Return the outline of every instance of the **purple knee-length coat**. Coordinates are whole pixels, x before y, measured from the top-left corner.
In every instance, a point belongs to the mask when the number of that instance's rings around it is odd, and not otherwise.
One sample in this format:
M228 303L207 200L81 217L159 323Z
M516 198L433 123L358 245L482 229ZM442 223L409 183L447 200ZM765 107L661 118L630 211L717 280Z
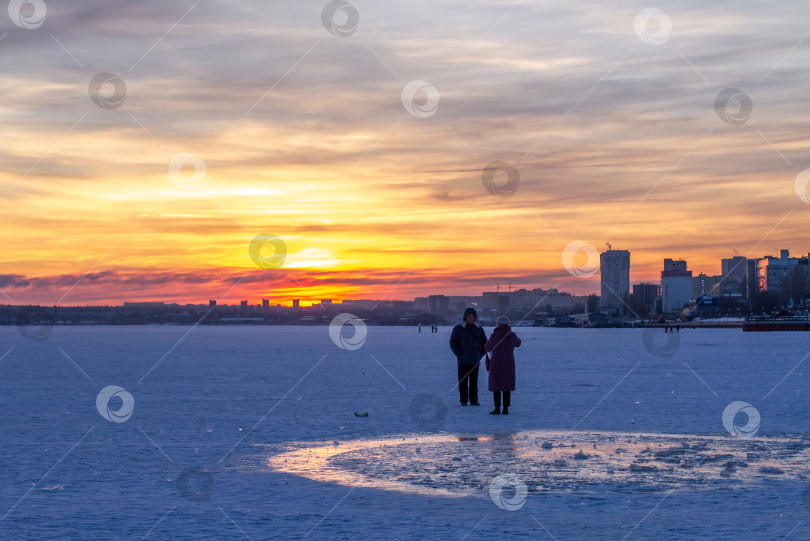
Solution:
M497 326L485 345L486 351L491 352L491 358L488 382L489 391L515 391L515 367L514 348L521 346L521 339L507 326Z

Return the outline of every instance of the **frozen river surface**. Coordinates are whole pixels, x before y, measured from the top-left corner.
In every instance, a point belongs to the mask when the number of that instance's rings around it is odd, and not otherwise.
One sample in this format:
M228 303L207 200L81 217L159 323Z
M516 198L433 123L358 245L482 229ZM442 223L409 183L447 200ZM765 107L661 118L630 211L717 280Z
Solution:
M508 416L491 416L492 401L483 367L479 385L482 407L458 407L455 361L448 348L449 328L418 334L414 328L368 327L364 340L350 329L330 335L328 327L56 327L50 335L24 337L15 327L0 328L0 538L5 539L599 539L810 539L810 398L806 389L810 333L746 333L729 329L683 329L676 335L642 329L515 329L524 342L517 352L517 387Z

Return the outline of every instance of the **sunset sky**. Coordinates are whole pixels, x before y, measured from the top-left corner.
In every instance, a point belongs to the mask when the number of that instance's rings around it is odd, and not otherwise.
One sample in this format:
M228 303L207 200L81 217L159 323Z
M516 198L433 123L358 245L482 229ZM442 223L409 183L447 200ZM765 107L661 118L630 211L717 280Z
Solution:
M1 10L0 186L3 246L0 269L0 304L120 304L126 301L206 302L271 299L272 303L367 298L408 299L429 294L474 295L511 282L512 288L556 287L579 295L599 291L599 275L576 277L562 263L566 247L578 240L602 252L608 244L631 252L631 283L659 280L664 258L684 258L694 273L720 274L720 259L740 254L759 258L786 248L795 256L810 253L808 188L796 179L810 164L810 4L747 2L521 2L351 1L349 5L314 1L140 0L12 1L8 16ZM251 240L261 234L279 237L287 248L283 264L260 267L249 256ZM481 173L494 160L511 165L518 174L509 185L505 168L494 175L494 194L485 188ZM715 100L728 88L740 90L723 108Z

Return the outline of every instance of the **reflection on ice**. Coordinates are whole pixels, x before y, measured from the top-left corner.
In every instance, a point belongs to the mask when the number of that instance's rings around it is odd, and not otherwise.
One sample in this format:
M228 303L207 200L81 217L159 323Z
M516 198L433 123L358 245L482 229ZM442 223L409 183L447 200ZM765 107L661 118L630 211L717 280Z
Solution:
M318 481L436 496L460 497L486 493L486 487L497 475L514 474L534 492L571 491L612 491L643 492L680 488L698 490L722 488L769 479L807 479L810 440L783 438L736 438L725 436L706 436L601 432L551 431L526 431L521 433L480 436L436 435L399 437L383 440L362 440L286 450L269 458L268 463L273 470L294 474Z

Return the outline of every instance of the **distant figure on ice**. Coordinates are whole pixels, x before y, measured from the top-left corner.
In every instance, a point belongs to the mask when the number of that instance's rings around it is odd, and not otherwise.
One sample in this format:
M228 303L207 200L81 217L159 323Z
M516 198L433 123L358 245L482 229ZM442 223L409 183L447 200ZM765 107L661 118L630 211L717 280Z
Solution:
M418 325L418 333L421 333L422 331L421 327L421 323L419 324Z
M495 409L489 413L494 415L507 414L510 405L511 391L515 390L515 381L516 377L514 348L521 346L521 339L511 330L510 321L505 315L497 318L497 325L485 345L485 350L492 353L489 365L489 375L488 380L489 390L493 392ZM501 412L501 393L503 393L503 408Z
M477 311L473 308L466 308L463 317L463 323L457 325L453 328L449 342L452 352L457 356L458 372L458 381L461 406L466 406L469 398L470 404L476 406L480 405L478 401L478 376L480 359L485 355L486 336L483 329L477 323Z

